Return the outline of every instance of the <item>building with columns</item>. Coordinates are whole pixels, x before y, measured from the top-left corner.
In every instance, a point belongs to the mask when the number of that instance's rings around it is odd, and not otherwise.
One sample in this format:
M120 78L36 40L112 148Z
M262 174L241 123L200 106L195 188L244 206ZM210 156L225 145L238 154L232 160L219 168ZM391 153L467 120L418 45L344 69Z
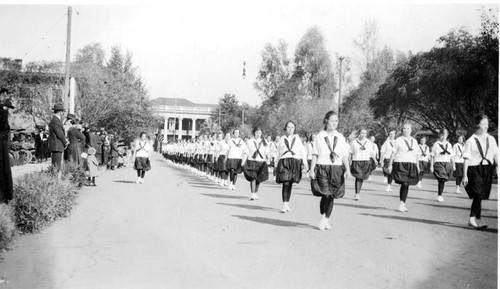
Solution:
M165 124L162 132L165 140L171 141L175 139L191 139L199 135L199 131L202 123L209 119L213 111L216 111L218 104L205 104L195 103L183 98L158 98L153 100L156 114L164 118Z

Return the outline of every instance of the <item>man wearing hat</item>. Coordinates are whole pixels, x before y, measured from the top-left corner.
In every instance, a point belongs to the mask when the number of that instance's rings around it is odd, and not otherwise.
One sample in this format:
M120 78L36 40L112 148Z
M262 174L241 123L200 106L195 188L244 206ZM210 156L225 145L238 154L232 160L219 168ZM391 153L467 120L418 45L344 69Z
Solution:
M48 142L49 150L52 154L52 165L59 173L62 166L63 154L64 151L67 146L67 140L66 142L65 132L63 127L62 120L65 110L63 104L59 103L56 103L53 108L54 114L52 119L49 124L49 135Z
M10 150L10 127L8 121L8 110L14 108L11 101L8 99L4 101L0 100L0 202L9 202L13 197L13 185L11 168L10 163L10 158L9 154ZM0 89L0 95L5 98L5 94L9 92L6 88Z

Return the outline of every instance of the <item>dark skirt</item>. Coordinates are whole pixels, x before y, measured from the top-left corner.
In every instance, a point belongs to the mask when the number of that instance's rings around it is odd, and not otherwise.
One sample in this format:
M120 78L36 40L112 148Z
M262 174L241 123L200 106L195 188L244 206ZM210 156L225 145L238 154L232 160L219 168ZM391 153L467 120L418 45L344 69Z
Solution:
M142 170L147 171L151 169L150 161L149 158L145 157L136 157L134 165L134 169L137 170Z
M334 165L316 165L315 172L316 178L311 180L311 190L313 195L321 197L322 196L332 196L336 199L344 197L345 191L345 179L344 175L346 170L344 166Z
M200 164L204 164L205 159L203 154L198 154L196 158L197 159L197 163Z
M454 172L453 171L453 175L455 178L459 177L463 177L463 163L455 163L456 168Z
M376 169L377 165L376 161L372 158L370 158L370 172L374 171Z
M216 165L214 169L217 171L222 172L227 171L226 166L226 155L219 155L218 159L217 160Z
M70 143L68 147L68 150L69 160L79 165L82 164L83 164L81 157L82 150L81 148L81 144L79 143Z
M382 171L383 169L383 175L386 177L392 174L391 173L390 171L389 173L388 166L389 168L390 159L384 159L383 162L383 166Z
M283 158L285 159L280 159L277 165L276 172L276 182L279 183L288 182L292 182L299 183L302 177L302 160L294 158Z
M208 154L207 153L206 162L208 166L208 167L213 169L214 167L214 155L212 154Z
M424 161L419 161L419 163L420 175L424 175L427 170L428 166L428 162Z
M226 168L228 171L231 170L235 170L236 174L237 172L238 174L242 172L242 166L241 168L242 159L230 158L228 158L226 164Z
M448 180L451 178L453 171L452 163L450 162L438 162L434 163L434 175L437 179L441 179Z
M394 162L393 165L392 173L391 175L395 182L402 185L416 185L419 181L417 164L408 162Z
M247 180L248 181L252 181L254 180L260 183L267 180L269 174L268 170L268 166L266 162L262 161L247 160L244 167L243 166L243 171L244 175Z
M350 169L352 176L357 179L367 180L369 177L371 170L371 161L367 160L362 160L364 161L352 161L352 163Z
M490 196L492 186L494 169L494 165L481 165L477 166L469 166L467 170L468 184L464 187L469 197L470 198L479 197L482 199L488 200Z

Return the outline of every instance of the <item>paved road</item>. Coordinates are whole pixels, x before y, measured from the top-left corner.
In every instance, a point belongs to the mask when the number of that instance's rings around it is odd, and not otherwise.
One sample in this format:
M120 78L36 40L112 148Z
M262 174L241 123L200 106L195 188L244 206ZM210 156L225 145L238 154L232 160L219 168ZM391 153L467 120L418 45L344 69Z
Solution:
M353 200L353 180L348 180L346 196L335 204L333 215L333 231L319 231L316 227L320 219L319 200L309 192L307 179L294 188L290 205L293 211L286 214L279 213L282 204L280 187L269 180L261 186L260 201L248 201L249 185L240 175L236 192L223 189L189 172L174 167L159 156L154 156L152 171L146 175L145 184L135 184L135 172L130 168L107 172L97 178L98 187L86 187L81 193L79 204L68 218L59 221L42 233L19 237L12 250L1 255L0 275L6 277L8 283L0 284L1 288L289 288L497 288L498 225L497 190L495 185L492 200L484 202L484 223L490 226L488 230L476 231L466 227L471 202L465 194L455 195L452 182L447 185L444 204L436 202L436 181L429 178L424 181L424 189L411 189L407 205L409 213L396 212L399 201L397 189L390 193L385 193L380 172L375 173L374 180L365 184L360 202Z

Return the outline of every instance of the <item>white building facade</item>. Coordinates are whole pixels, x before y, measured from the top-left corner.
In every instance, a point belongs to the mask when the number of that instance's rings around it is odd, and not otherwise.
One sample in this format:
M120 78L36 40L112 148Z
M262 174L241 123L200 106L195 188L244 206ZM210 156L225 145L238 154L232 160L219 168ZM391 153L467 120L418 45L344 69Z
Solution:
M213 112L217 109L218 105L214 104L201 104L195 103L183 98L158 98L154 100L154 105L156 114L164 118L164 128L162 132L164 136L164 140L171 141L177 139L192 139L199 135L199 131L202 123L208 120Z

